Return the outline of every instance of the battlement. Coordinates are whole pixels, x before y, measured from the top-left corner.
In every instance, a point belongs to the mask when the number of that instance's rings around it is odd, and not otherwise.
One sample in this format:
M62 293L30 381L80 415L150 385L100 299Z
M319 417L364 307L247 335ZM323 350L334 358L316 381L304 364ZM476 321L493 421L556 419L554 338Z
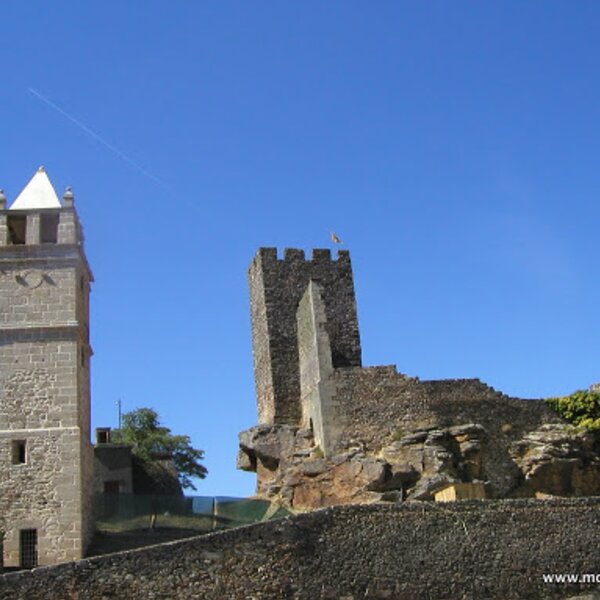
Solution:
M314 263L321 263L350 264L350 255L348 250L338 250L336 259L332 257L332 253L330 249L312 249L311 254L311 258L307 260L305 250L294 248L285 248L283 251L283 258L276 247L262 247L258 249L252 264L259 260L263 265L286 264L301 262Z

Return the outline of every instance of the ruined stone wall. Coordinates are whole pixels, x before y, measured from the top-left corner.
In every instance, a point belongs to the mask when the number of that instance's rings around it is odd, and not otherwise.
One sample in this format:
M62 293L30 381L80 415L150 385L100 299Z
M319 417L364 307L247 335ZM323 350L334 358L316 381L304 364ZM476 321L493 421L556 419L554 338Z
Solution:
M484 599L514 600L567 598L598 587L591 583L554 584L544 583L543 574L600 575L600 555L596 549L600 531L599 498L571 500L539 501L478 501L440 505L425 503L336 507L286 519L161 545L0 577L0 599L55 600L59 598L83 598L87 600L157 598L249 599L349 600L362 598L404 600L420 598L479 600Z
M483 426L493 435L507 435L511 438L519 437L545 423L561 422L560 418L540 400L523 400L506 396L476 379L463 379L432 381L422 381L398 373L394 366L340 369L335 372L335 394L343 427L342 440L362 442L370 451L377 451L392 440L417 429L440 428L469 423L477 423Z
M344 252L333 262L328 251L317 250L308 262L300 250L287 250L283 260L278 259L275 249L261 248L250 269L254 362L260 425L240 434L239 468L257 472L257 494L299 508L313 508L341 503L370 502L389 496L422 500L432 499L438 489L457 483L473 483L484 487L488 498L531 497L537 495L578 496L600 494L600 437L575 431L540 400L512 399L476 379L424 381L398 373L394 366L361 367L352 275L348 254Z
M330 250L313 250L312 260L305 260L304 251L286 248L283 260L278 259L276 248L260 248L249 269L254 369L260 423L298 424L301 418L296 312L300 301L310 280L316 281L322 287L327 316L327 330L331 343L333 367L356 366L361 365L361 353L351 264L348 252L340 250L337 260L332 260Z

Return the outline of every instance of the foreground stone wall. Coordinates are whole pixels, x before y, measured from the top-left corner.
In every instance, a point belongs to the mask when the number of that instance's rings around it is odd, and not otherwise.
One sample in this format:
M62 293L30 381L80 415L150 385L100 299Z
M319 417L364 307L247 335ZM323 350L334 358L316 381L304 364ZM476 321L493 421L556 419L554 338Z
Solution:
M9 600L104 599L174 599L337 599L354 600L360 598L410 600L418 598L451 599L517 599L566 598L599 587L593 584L545 584L543 574L600 574L600 554L596 548L600 529L600 498L539 501L530 500L478 501L451 504L411 503L403 505L338 506L295 517L123 553L0 576L0 598Z

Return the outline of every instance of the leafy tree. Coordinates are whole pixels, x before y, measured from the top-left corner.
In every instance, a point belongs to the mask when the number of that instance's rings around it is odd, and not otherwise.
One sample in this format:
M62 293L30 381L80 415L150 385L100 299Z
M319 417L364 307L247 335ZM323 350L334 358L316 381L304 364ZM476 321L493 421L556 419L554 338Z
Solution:
M547 399L546 402L562 417L577 426L590 430L600 431L600 392L584 390L579 390L568 396Z
M209 471L200 462L204 457L204 451L192 447L190 437L185 435L173 435L170 429L161 425L158 414L151 408L141 408L124 414L122 420L122 427L114 431L113 438L116 442L132 444L135 456L140 460L148 463L160 459L172 459L179 474L180 482L183 488L197 489L192 482L191 477L204 479Z

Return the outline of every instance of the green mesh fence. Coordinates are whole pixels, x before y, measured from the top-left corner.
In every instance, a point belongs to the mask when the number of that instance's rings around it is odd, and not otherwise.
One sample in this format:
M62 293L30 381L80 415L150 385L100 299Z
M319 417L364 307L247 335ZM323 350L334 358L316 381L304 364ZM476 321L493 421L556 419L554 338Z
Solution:
M204 531L241 526L265 520L280 518L291 514L287 509L264 500L223 497L143 495L131 494L97 494L94 501L94 506L97 529L101 531L123 531L148 528L178 528Z

